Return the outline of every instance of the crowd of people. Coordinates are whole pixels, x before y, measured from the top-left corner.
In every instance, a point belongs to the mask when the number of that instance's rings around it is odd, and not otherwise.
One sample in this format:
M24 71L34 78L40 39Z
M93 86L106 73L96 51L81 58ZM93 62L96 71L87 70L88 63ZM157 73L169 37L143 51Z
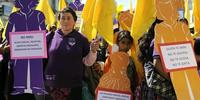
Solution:
M113 89L129 91L132 95L134 100L177 100L176 95L171 81L169 77L169 73L165 72L161 63L161 59L154 49L154 38L155 34L154 29L157 24L162 23L162 20L156 19L147 32L138 40L138 44L140 52L138 56L139 61L142 63L144 71L144 79L140 82L134 61L129 52L134 43L134 39L128 30L121 30L120 26L113 30L115 34L114 39L117 50L111 50L116 48L112 48L102 37L94 40L90 41L81 33L74 28L77 20L77 16L74 10L69 7L65 7L59 14L58 19L60 23L60 27L52 26L46 36L47 42L47 48L48 58L44 59L36 59L28 60L30 59L16 60L10 60L9 49L9 40L3 40L0 36L1 46L0 54L1 52L0 73L0 100L75 100L94 100L97 92L97 88L108 87L105 83L107 82L106 79L113 80L120 78L120 80L110 83L113 87L116 83L121 86L118 88L113 88ZM43 70L43 75L38 78L43 79L45 87L42 93L38 90L33 91L35 95L28 93L24 93L22 89L18 89L14 86L18 84L15 79L18 76L23 75L15 72L14 69L23 67L27 67L29 63L31 63L30 67L40 67L40 71ZM194 49L198 66L198 71L200 75L200 38L194 38ZM22 29L21 26L26 26L22 23L18 23L13 17L10 20L10 32L16 23L20 25L20 27L14 27L17 32L28 28ZM21 6L21 12L11 14L16 17L18 13L22 13L29 14L28 6ZM44 23L40 23L37 27L30 28L26 31L38 30L44 28ZM29 10L40 15L42 21L44 16L38 12ZM181 22L188 24L186 20L182 18ZM43 96L44 98L39 98L39 96ZM28 63L23 65L22 62ZM3 28L0 32L3 33ZM151 81L152 79L158 81ZM39 66L35 65L36 62ZM7 33L7 39L9 33ZM37 70L34 74L37 74Z

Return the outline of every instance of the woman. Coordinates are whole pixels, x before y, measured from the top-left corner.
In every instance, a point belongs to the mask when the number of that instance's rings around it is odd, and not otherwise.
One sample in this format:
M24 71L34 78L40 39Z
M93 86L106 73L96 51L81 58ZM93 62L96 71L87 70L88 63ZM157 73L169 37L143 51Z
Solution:
M155 36L154 29L155 25L163 21L156 19L147 33L146 33L138 40L138 44L140 52L138 56L139 57L139 61L143 64L145 74L145 78L140 85L141 86L138 86L135 92L136 96L135 99L138 100L176 100L176 95L170 79L167 73L162 70L163 67L161 63L160 56L156 54L156 53L154 50L154 34ZM156 61L155 65L152 63L155 61L156 59ZM153 55L153 52L155 56L151 56Z
M45 72L45 77L47 85L48 86L50 91L49 92L51 96L52 96L54 100L81 100L82 98L82 80L84 69L84 63L86 66L90 66L95 62L96 58L96 52L100 43L96 40L93 40L90 45L88 41L81 33L80 33L74 29L75 23L77 19L76 13L70 8L67 7L61 11L58 17L61 26L60 29L56 30L54 35L49 45L48 52L49 56L48 61ZM48 35L47 38L48 40Z

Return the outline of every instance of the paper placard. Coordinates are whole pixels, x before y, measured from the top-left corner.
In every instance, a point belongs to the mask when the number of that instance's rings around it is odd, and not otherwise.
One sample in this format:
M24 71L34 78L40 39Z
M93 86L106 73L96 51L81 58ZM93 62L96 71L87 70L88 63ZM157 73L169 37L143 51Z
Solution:
M132 96L131 93L129 93L117 91L105 89L99 89L98 87L97 92L96 100L132 100Z
M197 66L196 60L192 46L192 43L190 42L179 42L177 43L171 43L159 44L159 49L162 63L164 66L166 71L168 72L172 71L185 69L188 68L192 68Z
M47 54L46 41L46 36L45 31L28 31L24 32L10 32L9 36L10 40L10 47L11 55L11 59L25 59L42 58L47 58Z

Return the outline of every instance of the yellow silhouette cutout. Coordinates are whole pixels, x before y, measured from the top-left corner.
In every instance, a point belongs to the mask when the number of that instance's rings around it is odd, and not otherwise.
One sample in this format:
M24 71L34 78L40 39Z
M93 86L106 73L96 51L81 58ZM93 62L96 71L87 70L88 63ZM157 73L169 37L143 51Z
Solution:
M184 2L183 4L184 1L182 0L156 0L156 4L157 14L156 14L158 19L164 20L163 22L155 26L155 48L158 52L158 45L156 44L163 43L168 43L186 41L191 41L193 42L188 26L185 23L177 21L178 19L178 10L183 8ZM200 79L196 68L192 68L194 69L186 69L186 70L170 72L170 77L172 81L177 97L178 100L200 100L200 87L199 82L200 84Z

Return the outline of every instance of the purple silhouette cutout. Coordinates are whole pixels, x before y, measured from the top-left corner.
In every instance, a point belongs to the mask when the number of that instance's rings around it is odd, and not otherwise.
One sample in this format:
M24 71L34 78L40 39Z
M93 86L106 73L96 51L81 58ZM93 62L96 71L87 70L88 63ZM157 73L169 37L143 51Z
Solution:
M14 73L14 91L12 91L12 93L13 95L26 93L41 94L46 94L43 77L43 64L42 59L16 59L11 61L11 68L13 69ZM6 37L8 40L9 43L9 32L27 31L46 30L45 25L45 17L43 13L37 10L34 10L33 7L34 7L38 4L38 0L15 0L15 7L19 8L20 10L11 14L9 17L9 21L6 32ZM29 77L30 81L28 83L27 81L27 76L31 76ZM29 70L30 74L28 75L27 71L28 72ZM32 91L30 91L26 90L28 89Z
M82 11L84 6L85 5L81 3L80 0L75 0L75 1L69 4L69 8L70 7L76 11Z

